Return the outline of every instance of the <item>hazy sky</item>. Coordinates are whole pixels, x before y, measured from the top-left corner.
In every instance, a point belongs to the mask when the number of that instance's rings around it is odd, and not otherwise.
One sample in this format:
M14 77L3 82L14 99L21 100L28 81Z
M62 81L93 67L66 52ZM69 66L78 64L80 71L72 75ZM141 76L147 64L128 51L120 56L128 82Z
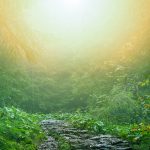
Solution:
M27 49L38 49L42 51L47 54L58 53L63 54L72 53L84 53L87 51L92 51L97 50L102 51L114 49L128 41L131 36L139 36L135 33L140 32L144 32L144 28L147 28L149 22L150 16L150 4L149 0L32 0L22 1L14 0L12 5L11 0L1 0L0 5L1 10L0 15L0 28L1 26L0 32L1 38L4 38L10 45L14 45L18 48L27 46ZM21 42L21 46L19 45Z

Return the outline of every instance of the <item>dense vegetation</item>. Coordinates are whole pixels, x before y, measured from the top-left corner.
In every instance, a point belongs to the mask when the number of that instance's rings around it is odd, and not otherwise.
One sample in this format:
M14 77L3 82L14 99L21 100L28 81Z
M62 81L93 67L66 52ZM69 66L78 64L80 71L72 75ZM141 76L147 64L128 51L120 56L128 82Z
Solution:
M143 123L139 124L130 124L120 125L109 123L111 124L105 124L101 121L98 119L94 119L90 114L86 113L82 113L78 111L76 113L54 114L49 116L48 114L47 117L50 118L54 118L62 120L65 120L70 123L73 124L74 127L81 129L86 129L90 132L97 134L99 133L104 134L109 134L116 135L123 138L128 140L131 144L133 149L140 150L147 150L149 149L150 131L150 125L147 125Z
M149 146L150 134L150 126L143 123L137 124L130 124L120 125L109 123L111 124L106 124L98 119L94 119L92 115L88 113L85 113L78 111L74 113L65 113L49 114L45 115L35 114L29 114L22 111L13 107L9 108L5 107L0 109L0 116L1 120L0 125L0 137L1 141L0 144L0 148L3 150L7 149L10 150L33 150L37 149L37 147L45 137L39 125L39 122L44 119L54 119L65 120L65 121L70 123L75 127L81 129L86 129L90 132L96 134L108 134L117 135L125 139L127 139L132 143L132 147L137 150L148 150ZM55 138L59 140L60 148L60 149L64 150L68 149L69 150L69 143L67 143L58 135L53 135Z
M149 112L149 91L150 87L149 74L149 47L144 50L142 49L138 51L132 56L127 56L126 60L109 57L101 60L97 62L99 60L91 60L91 63L87 60L79 61L76 57L77 61L70 64L64 61L59 64L52 63L52 67L45 63L45 68L38 63L29 64L29 62L23 61L18 59L14 60L12 56L8 53L6 49L1 48L0 55L0 59L1 63L0 68L1 74L0 78L1 84L0 105L1 107L14 105L15 106L20 107L29 112L53 112L62 111L66 112L73 111L79 108L85 110L89 110L92 114L96 113L99 117L106 116L110 119L114 120L111 115L118 117L119 114L127 121L141 120L147 117ZM127 112L130 115L126 115ZM131 118L124 118L129 117Z
M41 121L41 116L39 115L34 115L28 114L20 110L13 107L9 108L7 107L3 107L5 108L0 108L0 149L3 150L32 150L36 149L39 144L44 137L44 135L39 125L40 119Z
M150 53L148 45L145 50L141 49L133 55L127 57L125 60L115 59L112 56L106 59L102 59L99 63L95 59L91 64L86 61L78 61L68 65L64 62L59 64L55 64L55 67L51 66L51 68L43 68L43 65L19 59L10 54L9 50L1 48L0 55L0 59L1 63L0 68L1 73L0 80L1 84L0 103L1 108L0 113L1 119L0 123L1 141L0 145L6 149L21 148L26 147L26 149L35 149L38 144L41 137L43 137L37 124L40 120L40 115L31 115L14 108L7 108L13 106L20 108L30 113L35 113L37 112L54 114L60 112L52 117L66 120L70 122L75 126L81 128L85 128L93 132L100 133L108 133L118 135L127 139L134 144L135 149L141 149L145 150L149 148L150 128L149 124L150 120L149 116L150 114L150 97L149 93L150 89L150 73L149 67L150 63L149 61ZM77 110L81 113L71 113ZM69 112L66 114L60 114L63 112ZM61 64L66 65L66 66L59 65Z

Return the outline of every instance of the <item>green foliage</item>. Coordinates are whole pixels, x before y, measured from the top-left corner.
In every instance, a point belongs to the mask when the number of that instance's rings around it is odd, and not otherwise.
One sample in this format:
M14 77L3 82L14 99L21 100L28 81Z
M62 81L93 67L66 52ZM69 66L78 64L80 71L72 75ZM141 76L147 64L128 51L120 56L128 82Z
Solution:
M39 115L31 115L14 108L15 107L20 108L31 113L39 112L46 113L64 112L54 116L59 119L64 119L72 123L76 127L99 133L104 133L106 132L119 135L131 140L132 142L139 143L143 146L149 136L150 112L150 68L149 70L150 62L149 38L141 45L139 45L139 48L131 52L131 50L110 53L107 57L96 55L98 56L80 57L76 56L61 58L58 60L54 58L43 58L37 63L33 63L23 60L18 57L14 57L8 52L9 50L1 46L0 47L0 107L5 107L0 109L0 147L4 147L4 149L18 148L19 149L34 149L37 142L41 135L37 123L39 119ZM72 113L79 109L89 113Z
M112 134L121 137L130 141L133 148L137 150L148 150L150 145L149 146L150 136L150 126L146 124L141 123L139 124L133 124L119 125L115 125L111 123L109 124L105 124L101 121L99 119L95 119L90 115L86 113L75 112L77 113L71 113L47 115L47 118L53 118L57 119L64 120L70 123L75 127L81 129L86 129L90 132L92 132L96 134Z
M35 150L41 139L42 137L43 139L44 135L41 130L41 129L38 124L42 117L40 115L36 115L28 114L18 109L13 107L9 108L7 107L3 107L5 108L0 108L0 148L3 150Z
M58 144L58 148L61 150L70 150L71 148L71 147L68 141L63 138L59 137L58 139L56 138L59 142Z
M109 133L116 135L117 135L124 138L129 140L132 144L133 148L137 150L148 150L150 145L149 143L150 139L150 126L142 123L138 124L124 125L115 125L111 124L107 126L106 132Z
M54 131L49 131L48 135L53 136L51 137L55 138L56 141L58 141L58 149L61 150L71 150L71 144L68 142L70 141L68 141L57 133L52 132Z
M106 122L110 122L110 121L114 123L130 123L134 122L134 116L138 110L137 106L137 102L133 99L133 97L132 93L124 90L120 87L118 86L116 87L115 85L111 91L109 95L110 96L104 95L100 97L95 97L97 98L97 102L95 105L95 109L91 108L90 112L94 115L95 114L97 113L97 117L98 117L105 121Z
M87 129L88 131L98 133L96 132L103 133L105 132L105 128L103 127L105 127L103 122L95 119L89 114L87 113L83 113L78 112L74 113L70 113L56 114L55 114L50 117L53 117L57 119L64 120L72 124L74 127L82 129Z
M128 139L132 140L135 144L135 149L139 149L139 150L141 149L146 150L146 149L148 150L150 146L150 142L149 144L150 138L150 125L145 125L142 123L137 125L133 125L133 127L132 127L128 136Z

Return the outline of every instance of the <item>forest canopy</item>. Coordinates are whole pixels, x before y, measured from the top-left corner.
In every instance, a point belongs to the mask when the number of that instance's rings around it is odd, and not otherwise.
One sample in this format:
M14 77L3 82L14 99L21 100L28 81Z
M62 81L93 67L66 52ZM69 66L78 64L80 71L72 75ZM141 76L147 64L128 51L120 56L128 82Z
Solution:
M14 104L25 109L32 112L41 111L48 112L62 110L68 111L83 108L85 109L104 99L108 99L113 90L117 90L115 94L120 94L125 92L130 93L130 99L138 99L142 96L147 95L148 90L145 86L149 86L149 50L150 30L149 25L150 21L149 10L149 1L128 1L122 2L114 1L112 5L112 0L90 2L92 1L79 1L73 2L63 1L60 6L58 1L40 0L24 1L20 1L16 0L13 4L10 0L1 0L0 5L1 10L0 25L1 49L0 53L1 61L1 106L5 104L11 105ZM56 10L48 10L52 7L56 7ZM101 9L97 8L96 5L101 6ZM30 108L31 106L36 108Z

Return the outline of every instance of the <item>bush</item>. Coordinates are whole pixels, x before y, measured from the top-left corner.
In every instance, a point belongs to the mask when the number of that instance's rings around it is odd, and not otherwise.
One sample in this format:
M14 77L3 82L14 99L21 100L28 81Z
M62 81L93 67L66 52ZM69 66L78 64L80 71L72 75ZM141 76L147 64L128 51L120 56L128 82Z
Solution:
M38 123L42 117L39 115L35 115L26 113L18 109L13 107L9 108L7 107L3 107L5 108L0 108L0 148L3 150L24 150L22 149L29 150L35 150L40 141L44 136Z
M133 97L132 93L124 90L120 87L119 86L115 86L112 90L111 89L110 96L104 95L98 99L97 106L90 111L95 117L95 115L97 116L103 121L106 123L112 122L112 123L116 124L132 123L136 121L135 118L136 112L138 112L138 109L136 100L133 99Z

